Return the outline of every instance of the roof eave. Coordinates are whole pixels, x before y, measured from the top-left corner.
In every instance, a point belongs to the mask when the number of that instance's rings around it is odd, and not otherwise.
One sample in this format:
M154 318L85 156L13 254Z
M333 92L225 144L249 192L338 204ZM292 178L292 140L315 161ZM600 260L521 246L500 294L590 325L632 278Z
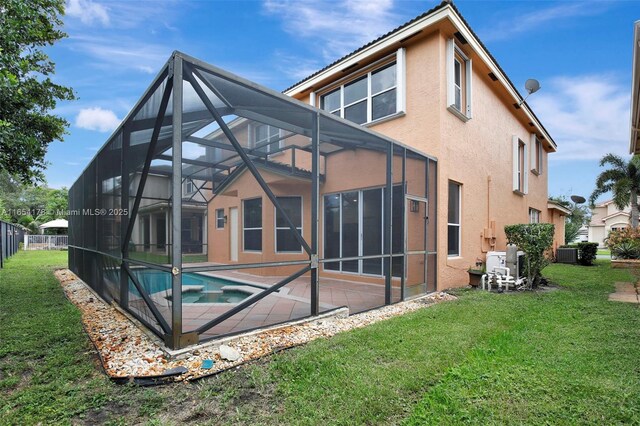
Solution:
M464 37L472 48L494 74L516 103L520 103L523 98L487 50L457 11L451 4L446 4L414 22L391 33L365 48L349 55L323 70L287 89L284 93L290 96L313 89L315 85L332 75L358 63L368 56L399 42L415 32L428 27L444 19L448 19ZM557 152L557 145L527 103L523 101L521 108L529 120L534 123L536 127L549 143L550 151Z
M556 210L566 215L570 215L571 211L567 208L553 201L549 200L547 206L547 208L552 210Z

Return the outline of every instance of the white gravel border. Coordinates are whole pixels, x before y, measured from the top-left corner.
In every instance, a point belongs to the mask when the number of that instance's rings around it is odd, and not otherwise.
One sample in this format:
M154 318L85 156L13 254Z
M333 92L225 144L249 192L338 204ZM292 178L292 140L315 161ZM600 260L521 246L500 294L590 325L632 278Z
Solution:
M193 379L212 374L270 354L274 351L299 345L323 337L330 337L338 333L358 328L444 301L455 300L456 297L443 292L437 292L415 299L344 317L344 310L338 310L323 316L272 327L210 342L176 351L167 350L157 337L147 330L143 329L117 308L107 303L95 294L93 290L68 269L62 269L54 272L67 296L80 310L85 329L98 351L106 373L113 378L141 377L159 375L169 369L185 367L189 372L176 377L176 381ZM238 351L241 356L238 360L231 362L220 358L219 346L223 343ZM215 361L212 369L201 369L202 361L207 359Z

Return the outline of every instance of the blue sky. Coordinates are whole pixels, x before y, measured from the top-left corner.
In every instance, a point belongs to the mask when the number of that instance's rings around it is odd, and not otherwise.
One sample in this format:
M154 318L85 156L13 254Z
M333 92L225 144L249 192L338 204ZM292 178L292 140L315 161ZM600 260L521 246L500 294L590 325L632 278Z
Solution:
M64 142L53 142L46 158L51 163L45 174L50 187L70 186L141 95L173 50L179 50L273 89L282 90L330 62L433 7L438 2L413 0L303 1L297 0L193 1L123 1L67 0L67 14L64 19L67 38L47 50L57 64L56 80L75 89L80 100L60 104L56 111L72 123ZM456 5L517 87L521 88L527 78L537 78L543 88L529 99L529 103L558 144L558 152L549 157L549 195L591 194L599 170L598 159L608 152L628 156L633 21L640 20L640 2L456 1Z

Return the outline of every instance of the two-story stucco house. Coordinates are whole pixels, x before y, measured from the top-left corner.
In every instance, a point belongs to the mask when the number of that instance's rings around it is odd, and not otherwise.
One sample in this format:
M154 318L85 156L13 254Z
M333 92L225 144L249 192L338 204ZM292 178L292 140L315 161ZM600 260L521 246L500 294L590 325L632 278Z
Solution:
M563 244L565 208L548 202L547 155L556 151L555 142L498 64L452 4L444 3L349 54L297 83L285 91L287 95L379 132L438 160L437 194L430 194L431 207L437 216L437 228L432 236L434 258L422 261L431 263L431 290L468 284L467 269L485 258L487 251L506 250L504 226L517 223L547 222L556 224L556 246ZM320 220L323 237L319 247L323 258L381 254L382 192L385 177L375 172L384 167L384 158L355 150L328 157L326 179L320 186L322 198ZM305 256L298 243L279 238L279 229L283 229L272 207L266 208L249 173L241 171L224 185L209 206L209 260L213 262L271 262L298 252L302 260ZM298 158L300 185L289 182L278 188L279 170L264 166L265 180L273 182L304 235L309 223L309 188L304 183L304 159ZM382 275L381 261L359 260L323 265L323 276L369 282ZM241 132L252 147L273 138L280 149L292 142L283 139L276 129L266 125L246 126ZM279 152L269 157L283 165L285 172L291 165L291 155ZM285 273L276 269L264 273ZM242 129L242 120L233 125Z
M123 214L70 216L70 268L107 300L114 300L174 348L226 335L332 312L360 312L469 282L468 269L483 261L489 251L506 250L505 224L548 222L556 224L556 246L563 242L565 209L547 200L547 155L557 150L554 141L500 67L450 2L440 5L317 72L280 94L177 51L173 54L139 101L70 189L70 209L102 207Z
M612 200L610 200L596 205L592 210L592 215L591 220L588 226L588 241L598 243L600 247L604 247L604 241L608 236L610 232L626 228L630 226L630 217L631 207L629 206L622 210L618 209L615 205Z

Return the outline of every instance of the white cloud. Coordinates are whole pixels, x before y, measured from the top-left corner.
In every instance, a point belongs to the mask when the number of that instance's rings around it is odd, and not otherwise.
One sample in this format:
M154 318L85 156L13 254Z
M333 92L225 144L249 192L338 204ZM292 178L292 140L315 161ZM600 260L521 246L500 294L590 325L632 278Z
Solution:
M515 16L501 16L501 22L492 24L482 31L479 32L483 41L503 40L518 34L546 28L559 21L572 19L576 17L598 15L610 6L604 2L590 2L586 3L578 2L571 2L545 8L540 8L541 2L535 2L535 11L527 13L521 13Z
M163 64L167 61L171 53L171 48L165 45L144 42L134 38L125 36L113 37L103 37L95 36L79 35L70 37L70 46L73 50L81 52L97 60L97 64L101 66L113 67L117 70L136 70L148 74L153 74L158 71Z
M628 88L611 75L587 75L574 77L559 77L552 79L538 92L530 98L529 103L558 145L558 152L549 157L552 161L569 160L596 160L610 152L624 156L628 155L629 132L630 100Z
M277 50L274 54L274 65L279 72L292 78L297 81L307 77L320 69L325 65L321 61L310 58L301 58L287 53L281 50Z
M264 0L264 8L267 13L279 17L286 31L296 36L310 39L321 52L326 62L334 60L367 43L397 26L398 16L392 12L393 6L393 0L343 0L339 1L331 0L312 1L288 0Z
M85 108L81 110L76 117L75 123L77 127L90 130L96 130L102 132L106 132L114 130L119 124L121 120L117 118L117 117L113 111L104 109L97 107L92 108Z
M97 21L101 23L104 26L108 26L110 22L110 18L106 7L90 0L68 0L65 11L68 16L80 19L83 24L90 25Z

